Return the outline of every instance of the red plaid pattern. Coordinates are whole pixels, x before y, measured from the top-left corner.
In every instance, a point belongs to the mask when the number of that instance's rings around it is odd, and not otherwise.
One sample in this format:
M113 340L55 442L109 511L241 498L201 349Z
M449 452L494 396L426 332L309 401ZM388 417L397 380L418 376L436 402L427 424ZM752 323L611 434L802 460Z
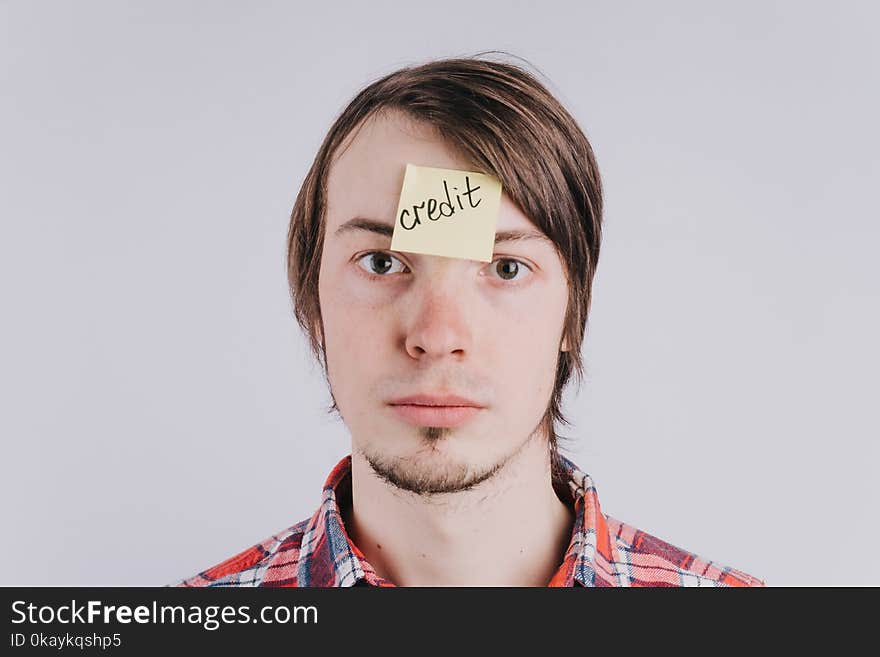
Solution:
M575 516L571 542L561 564L547 586L765 586L763 581L745 573L701 558L604 514L601 510L593 481L567 458L560 457L566 471L562 489L571 493L566 502L574 506ZM344 526L339 505L351 496L351 456L346 456L334 467L324 486L321 505L311 517L211 568L174 584L187 587L222 586L300 587L395 586L391 582L380 577L349 537Z

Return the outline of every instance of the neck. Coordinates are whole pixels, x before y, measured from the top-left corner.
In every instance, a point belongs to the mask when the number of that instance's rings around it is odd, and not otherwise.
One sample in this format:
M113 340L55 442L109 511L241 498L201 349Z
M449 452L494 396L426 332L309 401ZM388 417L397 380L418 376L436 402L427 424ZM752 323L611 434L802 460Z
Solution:
M352 508L346 524L349 535L379 575L399 586L546 586L560 565L571 538L573 512L554 492L548 449L545 441L532 439L493 476L470 490L425 497L401 490L378 478L360 452L352 450Z

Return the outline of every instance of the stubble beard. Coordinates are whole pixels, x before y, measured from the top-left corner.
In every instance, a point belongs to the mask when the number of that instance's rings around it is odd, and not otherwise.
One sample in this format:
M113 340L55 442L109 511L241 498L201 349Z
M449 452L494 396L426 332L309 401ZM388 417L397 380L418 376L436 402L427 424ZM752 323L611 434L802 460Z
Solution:
M437 446L452 433L453 429L442 427L419 427L419 433L425 446L419 453L428 453L428 460L423 462L417 457L403 457L389 456L368 448L359 450L373 471L379 478L395 488L425 497L441 494L467 491L496 475L535 435L531 435L515 449L488 466L476 467L472 464L461 462L443 463L438 466L437 461L430 461L430 454L437 452Z

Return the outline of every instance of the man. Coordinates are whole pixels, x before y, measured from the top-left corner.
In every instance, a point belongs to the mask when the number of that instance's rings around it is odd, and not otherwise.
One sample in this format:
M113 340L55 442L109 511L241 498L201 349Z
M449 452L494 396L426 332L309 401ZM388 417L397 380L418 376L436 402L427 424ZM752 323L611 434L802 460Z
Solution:
M513 65L473 58L438 61L394 72L360 91L332 126L304 182L292 212L287 260L295 314L325 372L334 404L352 437L352 451L329 473L320 507L312 517L181 583L186 586L652 586L656 585L737 586L764 585L760 579L700 558L602 513L591 479L558 451L555 423L565 421L560 408L562 392L571 375L583 373L580 353L600 246L603 191L591 146L571 116L532 75ZM488 174L502 181L492 262L390 250L406 164Z

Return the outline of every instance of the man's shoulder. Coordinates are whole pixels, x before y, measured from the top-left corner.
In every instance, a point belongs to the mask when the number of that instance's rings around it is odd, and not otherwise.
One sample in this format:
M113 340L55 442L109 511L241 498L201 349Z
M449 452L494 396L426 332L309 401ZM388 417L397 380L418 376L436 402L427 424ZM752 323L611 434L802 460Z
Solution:
M193 576L175 582L171 586L186 587L248 587L271 586L296 586L296 576L302 542L309 520L305 519L290 527Z
M606 515L608 533L620 560L619 576L626 577L630 586L724 586L742 587L765 586L764 581L746 573L701 557L613 517Z

